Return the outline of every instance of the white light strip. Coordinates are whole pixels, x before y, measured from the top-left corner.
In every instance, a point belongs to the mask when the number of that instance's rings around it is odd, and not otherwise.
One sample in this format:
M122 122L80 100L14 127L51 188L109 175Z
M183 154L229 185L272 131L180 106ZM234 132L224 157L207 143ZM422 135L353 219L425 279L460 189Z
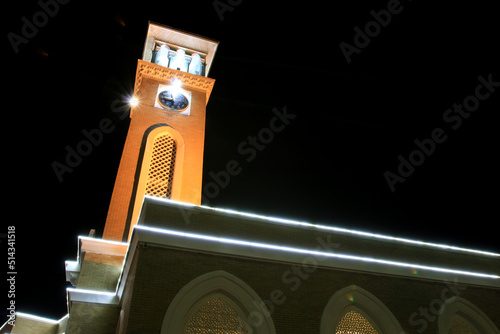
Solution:
M317 255L325 257L336 258L348 260L375 263L415 269L420 269L453 274L487 278L494 279L499 279L500 276L488 274L466 271L416 264L371 258L345 254L323 252L284 246L275 245L227 238L178 231L135 225L133 229L148 231L181 237L203 240L220 243L231 244L256 248L270 249L275 250L310 255Z
M80 263L77 261L65 261L65 267L66 271L79 271L80 269Z
M72 302L79 302L99 304L106 304L117 305L119 302L119 296L114 292L109 292L90 290L74 288L67 288L67 299L70 306Z
M99 295L112 297L116 296L116 293L114 292L107 292L103 291L91 290L75 288L66 288L67 292L76 293L86 294L93 295Z
M128 246L128 243L126 242L121 242L110 240L104 239L100 239L84 236L78 236L78 239L85 240L102 243L114 245L124 246Z
M146 195L150 199L190 207L198 207L203 209L246 217L278 223L298 226L342 233L357 235L370 238L386 240L428 247L471 253L488 256L500 257L500 254L491 252L477 250L458 247L421 241L389 236L385 235L342 228L330 226L313 224L305 222L296 221L288 219L273 217L242 212L229 209L214 208L206 206L197 206L192 204L170 200L162 198Z
M20 312L16 312L16 317L19 317L36 321L52 324L58 324L64 317L60 320L55 320L29 314Z

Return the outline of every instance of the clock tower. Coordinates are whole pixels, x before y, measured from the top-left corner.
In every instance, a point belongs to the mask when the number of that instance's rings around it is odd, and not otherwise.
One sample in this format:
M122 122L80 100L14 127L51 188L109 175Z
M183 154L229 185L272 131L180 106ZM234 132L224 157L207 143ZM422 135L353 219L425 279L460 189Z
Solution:
M122 241L128 241L141 209L144 196L149 195L181 201L197 205L201 204L202 173L206 108L215 80L207 77L219 42L150 22L147 35L142 59L138 60L132 106L130 114L131 121L114 187L103 235L103 239Z

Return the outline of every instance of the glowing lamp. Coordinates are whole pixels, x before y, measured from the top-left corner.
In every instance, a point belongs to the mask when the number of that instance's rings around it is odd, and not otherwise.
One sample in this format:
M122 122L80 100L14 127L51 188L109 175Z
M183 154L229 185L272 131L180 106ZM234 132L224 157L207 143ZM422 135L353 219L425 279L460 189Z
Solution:
M170 91L174 99L180 94L181 90L182 83L181 82L179 79L173 79L171 84L171 88Z
M139 100L135 97L134 98L133 96L128 99L128 104L132 107L134 107L138 105L139 104Z

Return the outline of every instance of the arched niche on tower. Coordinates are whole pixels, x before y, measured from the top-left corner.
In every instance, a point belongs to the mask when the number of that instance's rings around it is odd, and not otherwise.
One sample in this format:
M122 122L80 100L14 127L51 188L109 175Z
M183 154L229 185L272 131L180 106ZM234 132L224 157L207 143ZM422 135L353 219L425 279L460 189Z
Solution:
M130 237L133 227L137 222L145 195L149 195L176 200L180 199L182 187L182 175L184 160L185 143L183 138L178 131L166 124L158 124L151 127L145 132L140 154L136 176L136 182L134 186L134 190L135 196L132 197L133 204L131 207L129 237ZM162 175L167 179L169 184L162 185L158 183L155 185L151 175L154 171L169 175ZM167 161L165 164L157 159L160 158ZM169 189L160 189L163 187ZM158 178L158 175L153 176Z

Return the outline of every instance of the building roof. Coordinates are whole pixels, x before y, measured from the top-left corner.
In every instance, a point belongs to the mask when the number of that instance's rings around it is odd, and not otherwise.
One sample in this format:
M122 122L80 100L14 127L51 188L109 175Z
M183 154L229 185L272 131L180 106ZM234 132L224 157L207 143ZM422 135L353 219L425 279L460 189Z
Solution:
M452 281L456 280L463 283L496 287L500 287L500 254L446 245L407 239L331 226L258 215L222 209L199 206L146 196L134 235L137 241L161 244L166 246L236 256L257 258L267 261L282 261L300 263L315 260L319 266L389 275L396 275L421 279Z

